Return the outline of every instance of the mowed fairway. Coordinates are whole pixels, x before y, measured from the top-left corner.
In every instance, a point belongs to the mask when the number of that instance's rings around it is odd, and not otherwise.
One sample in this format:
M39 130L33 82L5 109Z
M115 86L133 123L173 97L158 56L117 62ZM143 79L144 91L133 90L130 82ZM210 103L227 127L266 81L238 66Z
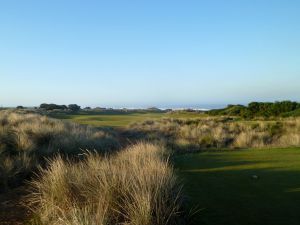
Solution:
M197 206L201 210L196 219L196 224L211 225L300 225L300 148L294 149L251 150L235 151L211 152L182 155L175 158L175 166L184 182L185 189L192 203ZM258 179L253 178L254 175L258 176Z
M186 112L167 113L161 112L137 112L133 113L119 112L79 112L81 113L68 114L64 113L58 114L50 114L50 116L55 118L69 120L77 123L89 125L99 127L109 127L120 128L125 127L131 123L142 121L149 119L172 118L200 118L206 115L200 113Z

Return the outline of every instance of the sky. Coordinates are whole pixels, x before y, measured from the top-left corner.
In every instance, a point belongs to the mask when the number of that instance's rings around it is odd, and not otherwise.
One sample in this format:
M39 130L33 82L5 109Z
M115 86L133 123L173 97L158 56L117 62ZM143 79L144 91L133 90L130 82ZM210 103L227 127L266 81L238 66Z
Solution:
M170 1L152 0L113 0L109 1L75 0L25 0L0 0L0 106L36 106L43 102L62 104L76 103L83 106L126 107L206 107L230 104L246 104L252 101L300 100L300 0L205 0L185 1L174 0Z

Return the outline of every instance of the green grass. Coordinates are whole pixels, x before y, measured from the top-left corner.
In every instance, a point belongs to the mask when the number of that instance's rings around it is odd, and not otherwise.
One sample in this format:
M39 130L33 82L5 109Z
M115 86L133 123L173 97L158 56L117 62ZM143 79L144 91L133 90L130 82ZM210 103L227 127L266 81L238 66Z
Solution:
M158 119L166 117L167 118L190 118L188 119L196 118L200 118L206 115L192 112L178 112L174 113L154 112L138 112L134 113L118 112L91 112L83 112L71 114L64 113L54 114L50 114L49 116L60 119L70 120L70 121L82 124L90 125L100 127L125 127L131 123L135 122L142 121L149 119Z
M201 210L196 219L196 224L209 225L300 225L300 148L295 149L250 150L211 152L181 155L175 157L175 166L183 180L185 185L185 189L192 203L197 206ZM259 179L253 179L252 175L257 175Z
M284 117L299 117L300 115L300 109L296 109L296 110L289 112L283 114Z

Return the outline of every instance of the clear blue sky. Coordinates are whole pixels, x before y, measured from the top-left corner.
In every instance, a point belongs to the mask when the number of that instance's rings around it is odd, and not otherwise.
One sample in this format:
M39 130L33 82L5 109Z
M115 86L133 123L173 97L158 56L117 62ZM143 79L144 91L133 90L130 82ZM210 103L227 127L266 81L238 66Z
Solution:
M0 105L6 106L23 105L37 105L43 102L64 104L73 103L96 106L157 106L161 107L182 106L203 106L213 104L244 103L251 101L268 101L288 99L300 101L300 1L286 0L222 0L168 1L118 0L104 1L51 0L22 1L10 0L0 2Z

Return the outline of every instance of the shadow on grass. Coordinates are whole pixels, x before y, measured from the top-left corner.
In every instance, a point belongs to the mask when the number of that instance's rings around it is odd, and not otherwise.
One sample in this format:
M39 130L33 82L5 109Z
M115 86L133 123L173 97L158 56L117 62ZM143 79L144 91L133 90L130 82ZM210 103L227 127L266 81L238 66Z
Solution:
M300 164L298 170L285 167L268 164L263 160L244 160L236 161L222 160L221 157L211 157L203 155L193 160L193 155L187 156L180 156L174 159L175 164L179 174L183 180L185 187L185 191L189 194L191 205L197 205L199 210L201 210L195 218L194 224L213 225L288 225L300 225Z

